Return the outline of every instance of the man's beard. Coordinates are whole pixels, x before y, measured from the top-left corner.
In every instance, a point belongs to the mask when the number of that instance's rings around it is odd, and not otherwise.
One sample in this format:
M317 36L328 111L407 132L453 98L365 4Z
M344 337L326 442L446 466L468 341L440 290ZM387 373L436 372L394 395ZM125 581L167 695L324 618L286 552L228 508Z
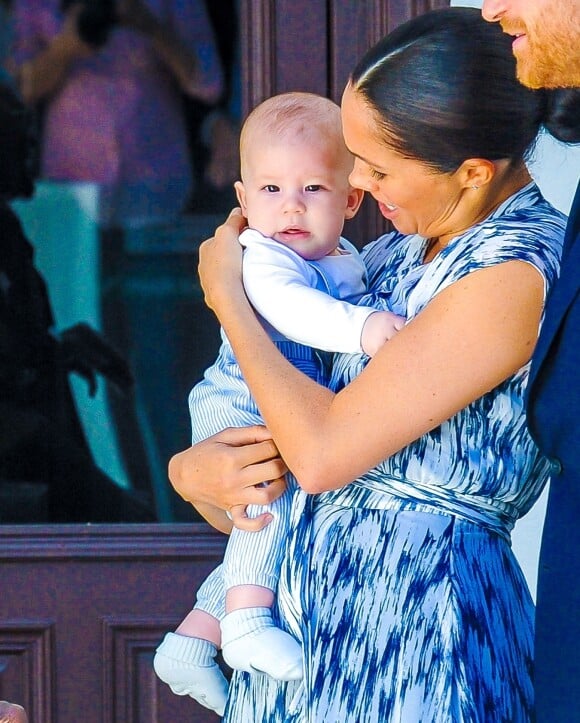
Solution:
M517 77L524 85L536 89L541 88L580 87L580 13L572 5L564 18L557 13L551 13L546 9L530 21L530 25L522 27L518 22L507 19L501 22L504 31L512 35L523 32L526 36L525 45L519 51L517 45L514 52L517 62Z
M580 60L578 48L572 47L569 53L560 44L545 38L541 38L531 41L528 35L527 40L527 47L520 53L515 52L517 63L517 78L525 85L533 89L567 87L580 87Z

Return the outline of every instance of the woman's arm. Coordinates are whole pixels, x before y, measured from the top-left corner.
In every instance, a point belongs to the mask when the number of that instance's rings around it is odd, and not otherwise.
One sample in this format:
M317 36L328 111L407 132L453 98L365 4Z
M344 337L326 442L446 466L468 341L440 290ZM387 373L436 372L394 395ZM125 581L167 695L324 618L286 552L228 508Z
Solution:
M532 266L515 260L470 274L437 295L426 308L375 355L362 374L337 395L302 375L280 355L260 326L244 294L240 278L240 252L236 249L239 222L234 214L200 250L200 275L208 304L214 309L231 343L244 376L284 460L305 491L315 493L343 486L438 425L517 371L531 356L537 336L543 300L543 278Z
M203 4L199 5L196 21L199 26L204 26L206 30L203 40L199 37L195 46L189 46L171 26L156 17L143 0L118 0L117 7L120 22L127 27L131 28L150 38L153 47L157 55L174 76L183 92L208 104L217 103L223 91L223 75L216 47L213 41L213 31L205 13Z
M285 490L284 476L287 470L267 429L258 425L244 428L229 428L173 456L169 462L168 475L172 485L181 497L192 504L211 525L226 533L231 531L232 524L224 512L238 505L266 505L278 498ZM243 529L258 530L265 526L270 519L266 514L245 522ZM256 486L267 481L267 486Z
M53 37L43 50L30 59L18 65L16 71L20 92L25 103L31 105L55 93L60 87L68 75L70 67L78 60L89 57L94 54L95 50L81 40L77 30L77 20L82 8L79 4L75 4L68 10L61 31Z

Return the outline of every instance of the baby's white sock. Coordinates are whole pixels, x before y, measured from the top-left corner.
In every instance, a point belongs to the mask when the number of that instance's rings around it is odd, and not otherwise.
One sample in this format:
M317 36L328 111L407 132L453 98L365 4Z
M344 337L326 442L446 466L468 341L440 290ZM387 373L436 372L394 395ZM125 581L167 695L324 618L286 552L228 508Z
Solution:
M301 647L294 637L274 625L270 608L266 607L239 609L228 614L221 620L222 644L222 653L225 661L234 669L250 672L263 672L278 680L300 680L303 675L303 663Z
M173 633L168 633L157 649L153 663L154 670L159 678L169 685L172 691L178 695L188 695L204 706L215 711L218 715L223 716L228 693L228 682L215 660L217 649L213 643L199 638L189 637Z

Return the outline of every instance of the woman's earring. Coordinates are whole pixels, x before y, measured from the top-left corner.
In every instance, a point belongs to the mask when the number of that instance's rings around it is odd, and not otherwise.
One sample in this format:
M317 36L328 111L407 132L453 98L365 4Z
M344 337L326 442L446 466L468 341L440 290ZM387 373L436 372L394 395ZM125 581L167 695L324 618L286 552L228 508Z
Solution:
M477 185L472 185L472 190L478 190L479 188L479 186Z

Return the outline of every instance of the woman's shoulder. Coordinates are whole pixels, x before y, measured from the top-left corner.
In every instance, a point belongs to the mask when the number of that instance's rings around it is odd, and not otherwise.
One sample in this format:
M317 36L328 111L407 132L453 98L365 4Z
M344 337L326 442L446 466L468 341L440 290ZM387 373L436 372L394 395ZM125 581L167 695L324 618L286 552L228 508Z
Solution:
M531 183L508 199L485 220L474 228L481 236L493 238L498 242L511 239L516 243L523 238L550 246L555 240L556 246L563 236L566 227L567 217L546 200L535 183Z
M505 262L520 261L530 264L540 272L549 286L556 280L559 270L567 217L556 209L544 199L536 185L532 183L506 201L486 219L473 227L452 242L441 254L441 263L444 268L445 286L478 269L489 268Z

